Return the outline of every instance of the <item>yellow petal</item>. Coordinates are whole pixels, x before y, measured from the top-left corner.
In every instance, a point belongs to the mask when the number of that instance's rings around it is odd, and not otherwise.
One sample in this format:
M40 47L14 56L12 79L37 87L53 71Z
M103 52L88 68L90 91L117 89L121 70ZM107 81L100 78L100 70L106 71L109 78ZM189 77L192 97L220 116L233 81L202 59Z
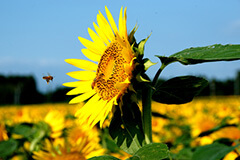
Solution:
M101 58L101 55L99 54L97 54L85 48L81 50L84 55L91 60L97 62L99 62Z
M124 39L128 39L127 28L126 19L127 21L126 9L125 7L124 11L123 24L122 23L123 27L123 33L124 35L123 34Z
M104 52L105 51L100 49L102 48L98 48L98 46L93 42L81 37L78 37L79 41L87 48L92 51L97 53L101 53L100 54Z
M124 58L127 62L128 63L130 63L132 59L133 56L132 49L131 49L129 44L128 43L124 43L122 38L121 38L119 34L116 34L116 40L121 44L119 45L124 46L122 52L122 54Z
M98 106L95 110L91 115L91 118L90 116L88 120L89 122L89 126L90 124L92 128L97 122L101 120L100 118L102 118L97 116L101 113L101 111L105 110L105 107L107 103L107 101L105 101L101 99L101 101L100 99L97 105Z
M89 83L87 82L91 83L93 81L76 81L72 82L69 82L63 83L63 86L70 87L77 87L81 85L83 83Z
M50 135L52 139L53 138L57 138L61 136L62 134L62 132L55 132Z
M106 47L104 43L99 37L92 29L88 28L88 32L91 38L96 45L102 49L100 50L105 50Z
M98 107L100 107L96 105L100 97L96 94L90 99L89 99L87 103L78 110L75 114L75 116L76 116L80 119L84 121L86 121L88 118L92 113L93 112L95 112L95 108Z
M69 103L70 104L78 103L82 102L86 100L95 94L97 93L93 90L90 91L85 93L84 93L72 99Z
M92 71L96 71L98 67L98 65L92 62L86 60L78 59L65 59L66 62L75 66L82 69Z
M109 23L110 23L112 28L114 32L115 33L119 32L118 31L116 24L113 18L111 13L105 5L105 9Z
M91 84L93 83L89 81L88 80L86 84L86 81L82 81L84 82L82 83L77 87L71 90L66 94L69 95L75 95L83 93L88 92L91 90L92 90Z
M113 99L107 103L104 110L98 115L101 119L100 122L100 128L102 128L103 123L110 111L112 110L113 104L114 99Z
M96 76L96 72L88 71L72 71L74 72L70 72L66 74L73 78L81 80L93 80Z
M102 29L101 29L93 22L94 27L96 31L99 36L104 42L106 45L109 45L110 43L108 39L104 33Z
M119 15L119 25L118 23L119 30L119 34L121 38L124 37L123 31L124 31L123 27L123 23L122 10L124 8L121 7Z
M101 28L108 39L108 40L113 41L114 39L114 35L112 30L109 24L102 14L101 13L99 10L99 14L97 16L97 22L100 28Z

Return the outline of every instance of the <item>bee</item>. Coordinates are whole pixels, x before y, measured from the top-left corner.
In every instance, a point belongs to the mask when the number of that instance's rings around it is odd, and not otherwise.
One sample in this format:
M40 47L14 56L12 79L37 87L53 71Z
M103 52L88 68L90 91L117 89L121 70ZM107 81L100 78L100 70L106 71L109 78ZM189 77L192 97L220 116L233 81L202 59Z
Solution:
M48 85L50 81L53 81L53 76L52 76L48 74L48 76L43 76L43 79L45 79L47 83Z

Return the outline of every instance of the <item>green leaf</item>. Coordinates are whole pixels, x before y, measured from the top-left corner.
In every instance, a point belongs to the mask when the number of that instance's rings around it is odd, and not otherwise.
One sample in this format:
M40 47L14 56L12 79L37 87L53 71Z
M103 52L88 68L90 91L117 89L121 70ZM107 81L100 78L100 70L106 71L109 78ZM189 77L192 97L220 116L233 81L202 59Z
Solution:
M213 45L202 47L192 47L176 53L170 56L171 57L160 56L156 56L160 58L161 62L167 65L168 64L173 62L177 62L177 61L185 65L195 64L200 63L206 62L221 61L226 61L239 60L240 58L240 45L234 45L230 44L224 45L219 44L215 44Z
M202 78L191 76L182 76L180 77L176 77L169 80L161 84L156 87L156 91L153 94L152 98L153 100L161 103L170 104L181 104L186 103L192 101L193 97L200 93L203 88L207 86L208 82L208 81Z
M121 160L117 158L112 156L106 155L108 156L101 156L93 157L87 160Z
M202 137L212 134L212 133L217 131L223 128L228 127L236 126L236 124L221 124L223 125L218 125L215 127L209 130L203 132L198 135L198 137Z
M101 144L103 148L106 148L109 152L118 153L119 153L123 150L120 150L120 149L112 139L109 134L109 132L108 128L107 128L103 129L103 130L101 134Z
M144 139L144 135L142 127L141 113L138 106L136 102L135 102L131 99L131 95L127 94L123 97L122 111L119 107L120 106L116 106L116 110L113 117L109 127L109 133L112 138L117 145L126 152L132 155L138 150L142 147L145 142Z
M240 145L240 144L239 144L235 146L229 146L222 144L218 143L214 143L209 145L198 147L197 149L193 154L192 160L219 160L225 156L227 154L232 151L237 147Z
M134 155L134 156L129 159L130 160L159 160L167 158L169 153L168 148L166 144L158 143L152 143L147 145L146 145L137 151Z
M0 159L3 158L4 158L13 154L14 151L17 150L18 146L18 142L17 141L13 139L10 139L6 141L0 141Z
M178 152L178 153L174 155L175 154L171 155L172 158L175 159L182 160L180 159L185 160L190 160L193 154L193 152L191 148L183 148L183 149Z
M44 138L45 137L50 135L50 128L48 124L42 121L39 122L34 125L34 128L33 128L35 132L34 133L31 138L30 143L30 151L34 151L40 143Z
M21 135L26 138L27 138L33 134L34 132L34 130L32 128L32 124L28 124L24 123L23 124L19 124L14 127L13 129L13 133L20 135Z

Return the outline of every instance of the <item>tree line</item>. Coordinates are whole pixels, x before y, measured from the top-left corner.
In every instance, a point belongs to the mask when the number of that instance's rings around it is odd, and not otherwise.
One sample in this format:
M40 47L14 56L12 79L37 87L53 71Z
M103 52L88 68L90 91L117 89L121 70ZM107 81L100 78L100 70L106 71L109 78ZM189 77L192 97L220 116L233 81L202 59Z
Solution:
M70 100L70 96L66 96L67 91L69 91L69 88L61 87L57 88L56 90L52 92L42 93L38 91L36 86L36 82L33 76L18 76L14 75L10 76L6 76L0 75L0 105L13 104L35 104L53 102L66 102Z
M73 97L69 96L66 96L66 94L70 89L71 88L64 87L60 87L56 89L53 91L45 93L42 93L38 91L36 86L36 82L33 76L18 76L14 75L10 76L6 76L0 75L0 105L13 104L35 104L44 103L67 102ZM199 95L200 96L224 95L240 95L240 70L237 74L235 79L230 79L223 81L217 80L213 80L215 79L209 80L208 86L204 89L202 91ZM159 79L159 83L161 83L165 81L164 79Z

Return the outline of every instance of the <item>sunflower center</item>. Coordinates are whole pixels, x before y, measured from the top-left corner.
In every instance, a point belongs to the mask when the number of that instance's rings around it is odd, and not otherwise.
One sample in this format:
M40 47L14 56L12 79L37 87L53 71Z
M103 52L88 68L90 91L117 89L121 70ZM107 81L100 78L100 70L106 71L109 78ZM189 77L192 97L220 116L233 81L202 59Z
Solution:
M126 66L127 62L124 58L123 55L123 51L125 51L124 46L123 46L117 41L113 41L107 48L103 54L98 65L97 74L92 86L103 100L110 100L116 96L122 93L128 85L129 84L123 83L130 75L126 72L125 64Z

